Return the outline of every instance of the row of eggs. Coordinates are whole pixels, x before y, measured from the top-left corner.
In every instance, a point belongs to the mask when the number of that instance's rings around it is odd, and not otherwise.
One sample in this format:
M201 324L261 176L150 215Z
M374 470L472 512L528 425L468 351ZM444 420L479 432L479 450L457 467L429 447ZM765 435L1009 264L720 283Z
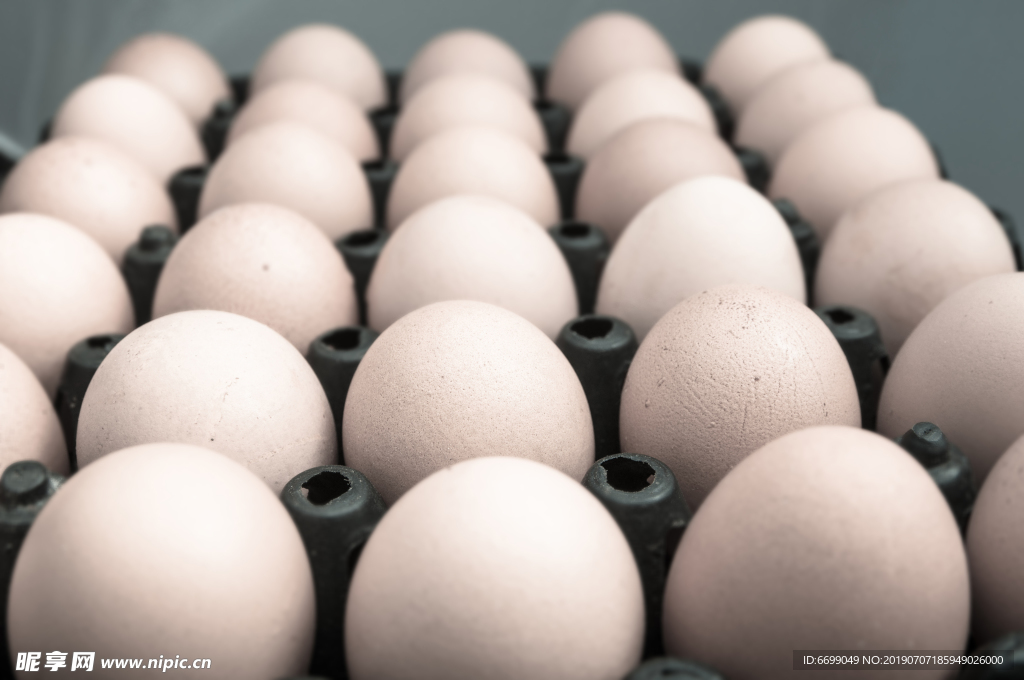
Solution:
M676 73L679 63L661 40L641 48L639 36L658 35L636 18L615 14L595 17L569 36L551 68L547 95L577 111L568 149L588 158L577 201L577 213L606 229L617 247L608 261L598 309L626 319L644 342L623 395L623 445L629 450L649 452L671 464L691 504L699 507L714 485L752 450L784 433L813 424L857 425L860 421L856 393L842 354L818 319L802 305L806 295L798 255L783 221L766 200L742 184L743 174L727 145L710 134L714 123L706 104ZM458 33L427 46L403 78L404 112L396 124L393 152L403 160L387 213L393 236L381 257L368 294L372 326L389 330L375 343L353 385L345 419L345 461L366 473L390 503L414 495L406 492L434 471L459 459L458 451L524 456L548 462L579 479L593 460L593 442L586 400L570 367L544 335L551 337L576 313L572 281L560 255L539 227L556 221L557 207L553 189L537 153L545 148L532 123L515 133L515 111L534 113L503 94L495 81L467 75L428 85L430 69L450 70L452 65L489 64L489 59L445 58L445 44L476 40L494 46L495 40L473 33ZM98 458L123 460L127 477L142 477L146 466L177 465L145 453L109 455L114 451L149 441L184 441L214 448L243 461L276 491L301 469L333 461L337 451L331 414L318 383L288 341L302 353L318 332L355 321L350 278L325 235L335 237L370 224L370 200L357 160L374 156L372 128L345 102L328 119L365 148L361 151L329 144L313 122L260 125L258 119L248 133L233 131L228 150L212 168L200 211L205 217L181 242L169 260L155 300L158 320L143 327L118 346L101 368L83 406L78 457L83 466ZM74 341L98 332L126 332L132 328L131 310L117 272L100 248L74 228L90 233L118 261L143 224L155 222L173 225L175 219L161 184L178 168L202 160L202 148L175 143L170 124L157 135L145 126L167 118L155 104L129 121L109 114L132 110L127 103L146 88L128 78L102 77L73 94L54 121L55 140L33 152L15 170L0 193L0 210L46 213L76 227L40 216L19 214L0 218L0 257L4 257L5 290L14 291L22 309L5 308L4 328L13 334L3 338L53 393L66 350ZM791 198L827 241L817 285L818 301L829 298L828 261L861 258L834 278L837 301L856 285L867 285L876 299L862 305L877 315L893 353L921 318L951 291L981 276L1013 270L1012 254L999 225L980 202L964 190L937 179L936 164L923 137L897 115L872 106L853 106L874 101L852 96L851 111L831 118L790 144L785 130L770 131L784 141L764 142L764 150L776 169L771 194ZM828 50L806 28L786 19L761 19L745 24L727 37L709 61L705 79L718 87L740 119L736 139L760 149L746 111L756 111L758 83L786 65L802 60L823 71L822 82L839 82L829 69L848 72L849 68L826 59ZM301 91L317 93L288 115L328 110L326 89L296 78L286 62L313 53L317 67L303 75L312 79L317 68L332 70L318 78L322 83L336 76L330 65L372 63L374 78L354 78L348 68L345 82L333 82L363 110L384 103L383 80L373 60L367 62L362 46L334 28L316 27L287 34L268 51L253 77L254 98L236 119L240 125L266 94L278 89L284 102L303 101ZM940 496L920 481L930 479L890 450L885 462L908 480L895 486L894 497L921 496L920 503L905 503L909 526L918 529L937 520L932 544L914 546L914 559L951 565L932 582L916 586L951 594L940 612L905 609L912 624L934 624L935 646L961 648L966 629L966 571L958 537L945 524ZM399 611L413 598L433 594L436 606L423 606L423 620L400 618L413 634L429 628L450 597L440 583L427 587L398 566L417 571L417 561L390 554L363 571L381 575L378 584L365 587L366 609L378 617L353 646L374 658L368 667L354 660L357 677L404 677L402 669L383 670L379 664L394 663L409 671L424 660L394 654L395 642L386 632L396 630L395 609L379 608L384 593L403 583L420 590L395 599ZM883 413L903 409L882 431L898 435L917 419L938 419L946 430L959 415L966 424L953 427L955 439L973 454L980 479L1017 434L1001 431L994 437L992 419L983 424L992 443L981 447L959 399L940 403L952 391L937 384L922 385L932 360L926 350L918 350L918 368L900 369L912 359L898 360L889 385L901 384L894 376L905 371L903 395L883 403ZM561 664L571 665L589 677L617 677L636 662L637 626L618 626L605 637L593 636L591 648L553 636L553 632L577 629L580 622L551 621L550 630L514 622L507 629L474 638L516 641L513 652L542 649L535 638L558 639L558 659L534 674L574 678ZM426 523L422 528L394 513L397 536L390 547L376 548L382 554L416 548L412 535L422 535L423 551L432 552L438 526L480 548L473 530L451 531L453 518L489 515L475 505L439 508L445 519L431 519L429 509L409 501L405 514ZM601 576L621 583L611 622L637 621L637 598L628 553L611 546L613 539L595 537L595 550L617 551L617 557L580 550L580 565L607 564L620 571ZM739 678L754 672L735 665L712 640L697 640L709 613L687 603L702 625L680 620L667 627L687 631L669 648L708 661ZM488 472L504 482L489 480L480 497L466 502L499 504L500 486L507 493L521 473L524 486L562 485L548 499L580 497L544 469L520 472L511 467ZM919 250L926 234L938 244L938 254L912 252L916 273L905 258L896 259L884 275L864 272L891 251L893 224L902 228L899 237ZM41 425L21 429L20 457L40 443L52 453L46 461L61 470L60 431ZM727 545L721 548L728 557L714 558L715 550L685 547L682 555L695 554L708 565L684 570L701 594L709 590L700 573L722 576L720 560L735 556ZM609 54L608 43L631 47L620 52L647 60L635 73L616 74L621 64L604 65L587 43L600 45L597 55ZM877 438L858 440L845 429L819 435L836 438L836 443L813 443L815 449L849 447L856 453L882 445ZM276 649L287 659L280 672L301 671L303 625L295 623L292 648L266 647L268 655ZM42 556L22 573L39 573L36 590L16 588L34 608L54 575L41 567L52 560ZM722 510L721 518L702 521L717 528L687 535L736 537L735 520ZM880 519L865 522L865 544L880 539L877 523L891 521L896 501L878 503ZM491 655L449 654L435 662L496 665L496 649L484 646ZM1010 306L1020 285L1014 276L976 295L998 297ZM468 110L467 101L504 102L493 110L473 113L472 127L463 128L453 114ZM227 90L222 74L216 92L187 114L194 127ZM106 485L123 486L116 474L101 478L99 462L90 466L96 497L110 496ZM892 290L891 272L908 270L911 310ZM58 282L59 296L25 295L34 277ZM519 318L485 305L429 302L467 296L494 302L519 314ZM765 25L778 34L775 44L796 51L777 57L760 44ZM838 220L844 209L883 184L915 177L923 178L881 191ZM783 294L743 286L700 292L718 283L738 280L770 286ZM133 51L168 40L162 37L136 41L111 61L114 66ZM602 520L589 517L565 533L595 535ZM527 70L517 67L510 88L533 93ZM174 152L134 155L136 144L151 140ZM278 335L240 317L214 312L173 312L210 308L234 312L267 323ZM128 218L116 214L124 205L161 204L142 218L142 209ZM34 403L21 396L16 403L44 415L48 408L45 392ZM138 488L137 498L147 500L171 491L160 484ZM483 97L466 96L457 107L460 82L490 93ZM417 101L434 102L422 107L425 123L404 123ZM948 326L935 322L930 337L943 349ZM629 183L651 167L652 184L632 191ZM582 620L597 620L610 614L569 607ZM507 543L505 557L542 550ZM70 168L44 182L30 177L61 166ZM989 571L995 580L1008 571L996 556ZM999 623L982 629L985 636L1020 625ZM768 477L764 471L748 473L748 484L762 484ZM545 507L537 512L548 521L566 510ZM68 493L69 514L88 517ZM794 619L809 624L822 614L794 613ZM549 582L550 594L571 592L566 584ZM864 601L877 607L892 598L891 592ZM849 551L858 552L846 535L832 538ZM613 110L605 122L584 111ZM723 606L717 594L705 603L712 612ZM733 490L756 508L758 496ZM509 608L507 600L484 601L484 606ZM724 175L677 184L680 180L703 174ZM934 272L946 272L955 263L954 273L938 282ZM679 456L678 441L697 442ZM847 245L835 248L847 222ZM152 169L156 180L137 170L140 163ZM446 666L448 677L472 674ZM451 641L446 637L430 643L440 650ZM82 592L59 591L62 598L82 597ZM782 527L793 518L783 514L773 526ZM480 523L489 535L498 519ZM19 647L30 647L31 635L17 639ZM346 44L338 59L322 58ZM575 580L584 567L565 567ZM719 644L736 636L718 630ZM89 100L107 102L95 114ZM626 196L626 205L610 205L616 196ZM282 114L271 109L266 120L280 120ZM838 167L847 171L840 179L829 174ZM787 477L783 485L810 486ZM743 662L756 669L761 661L752 657ZM39 616L40 627L52 624L51 617ZM311 614L293 609L296 621ZM53 326L53 317L62 318L60 333ZM891 165L879 165L878 159L897 158ZM792 463L792 469L806 474L808 468ZM932 402L918 409L921 394ZM653 105L632 108L647 97ZM828 537L827 527L819 527L821 541ZM186 454L177 451L167 457L175 461ZM974 309L978 302L973 297L964 309ZM130 67L112 66L113 70L130 73ZM836 159L854 158L846 168ZM658 267L656 255L672 265ZM4 366L19 365L13 354ZM586 656L595 659L585 666L578 661ZM749 517L751 510L745 507L737 516ZM53 633L39 629L40 641ZM529 657L544 665L542 653ZM515 674L523 669L507 659ZM710 539L688 538L690 545ZM976 377L969 384L990 384ZM883 312L892 304L891 321ZM239 617L253 615L238 607ZM432 492L448 498L450 490ZM864 93L863 82L850 78ZM189 529L182 519L177 531ZM71 115L77 106L87 113ZM56 531L66 537L56 518ZM749 527L764 536L763 527Z

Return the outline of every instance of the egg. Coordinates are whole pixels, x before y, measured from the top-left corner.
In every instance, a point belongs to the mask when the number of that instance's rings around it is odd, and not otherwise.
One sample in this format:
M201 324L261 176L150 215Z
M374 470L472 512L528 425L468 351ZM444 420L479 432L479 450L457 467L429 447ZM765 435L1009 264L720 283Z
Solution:
M714 287L686 298L661 318L640 345L627 374L620 405L620 434L622 450L654 457L670 466L690 507L698 507L726 474L756 449L785 434L815 425L861 425L857 391L846 359L837 341L816 314L799 302L779 292L744 284Z
M58 218L80 229L97 241L115 262L119 263L145 227L160 224L177 232L177 219L168 193L146 168L116 147L97 139L70 136L59 138L37 147L21 159L3 184L0 194L0 213L33 212Z
M134 326L133 309L127 288L115 264L99 245L85 233L62 221L47 216L25 213L12 213L0 217L0 341L21 358L31 369L51 399L55 396L67 354L76 342L93 335L129 332Z
M294 28L281 36L264 52L252 73L250 88L253 95L280 81L294 79L311 80L333 88L348 97L366 111L387 104L387 88L382 68L371 50L355 35L337 26L326 24L308 24Z
M573 154L589 160L611 137L632 123L645 119L665 117L685 120L715 135L716 125L712 111L704 98L697 89L675 74L652 70L635 70L607 81L592 92L582 104L574 117L567 140L567 150Z
M345 614L345 646L352 680L395 679L429 677L452 678L620 680L640 659L644 627L644 607L640 579L630 548L609 512L577 481L534 461L504 458L484 458L462 462L434 473L407 493L388 512L369 539L355 571Z
M262 126L237 139L219 158L210 170L199 202L199 215L202 219L221 207L252 202L270 203L291 209L317 225L331 240L373 225L373 208L369 185L360 165L354 156L338 142L300 123L282 121Z
M596 88L608 81L631 70L656 70L679 76L679 63L674 51L662 35L648 22L635 14L613 11L595 14L574 28L564 39L551 63L546 86L548 98L576 111Z
M108 60L102 69L104 73L122 74L140 78L155 86L179 105L193 125L199 127L212 113L217 103L222 100L229 100L232 96L230 86L222 69L210 54L196 43L181 36L168 33L146 33L133 39L118 49Z
M277 678L306 672L314 637L315 608L312 572L299 533L280 501L256 476L222 455L194 446L158 443L124 449L73 475L41 511L24 542L13 571L7 622L12 650L94 651L96 671L102 658L143 658L143 670L153 658L160 664L177 664L180 651L182 668L204 658L212 662L199 672L209 678Z
M772 77L797 64L828 58L830 54L827 46L814 30L799 20L787 16L767 15L749 19L730 30L717 44L707 60L703 73L703 81L717 89L736 116L741 115L750 101Z
M861 73L846 63L831 59L822 59L798 64L786 69L766 82L744 108L737 124L734 140L737 145L758 150L773 167L790 142L816 123L835 113L851 108L877 104L871 85Z
M69 474L69 459L63 434L51 400L29 366L4 345L0 343L0 470L4 470L15 461L35 460L46 466L48 470L64 475Z
M435 135L418 146L400 167L389 194L387 209L387 226L392 231L415 211L431 202L456 194L479 194L501 199L521 209L542 225L550 226L559 220L558 198L551 175L534 150L520 140L504 132L490 128L473 126L456 128Z
M900 654L923 650L963 650L967 640L970 605L967 565L958 527L936 484L919 463L889 440L859 429L832 426L809 428L780 437L751 454L723 479L693 517L673 560L665 592L664 627L667 653L711 665L725 677L739 680L794 677L795 650L900 650ZM902 671L874 669L854 673L860 678L892 678ZM915 678L947 678L949 670L914 670ZM810 677L833 677L843 672L821 670Z
M765 198L743 183L730 178L707 176L683 182L660 194L633 219L613 248L599 283L596 305L597 313L618 317L629 324L641 341L659 319L683 299L716 285L738 283L766 286L803 303L805 299L804 277L798 250L782 217Z
M107 142L136 159L151 172L164 186L179 169L205 163L205 154L196 129L181 108L160 90L146 81L135 77L117 74L107 74L88 80L73 91L64 101L53 119L50 137L80 136L91 137Z
M250 131L268 124L284 121L304 124L339 143L360 161L372 160L380 156L378 139L372 125L362 109L349 98L326 86L313 81L297 80L285 80L266 87L243 106L232 122L227 141L228 146Z
M877 322L890 357L895 356L912 330L945 297L967 284L990 275L1015 272L1016 268L1010 244L1001 226L986 205L968 191L951 182L933 179L919 179L894 184L869 195L844 214L826 242L818 263L814 297L818 305L846 304L868 311Z
M667 118L652 118L633 123L614 135L592 156L583 171L576 197L576 219L599 226L613 244L641 209L657 196L679 182L705 175L718 175L746 182L743 169L730 149L723 141L703 128L682 120Z
M821 241L825 241L843 213L872 192L899 181L920 178L939 179L938 167L927 140L906 118L896 112L874 106L860 106L828 117L803 132L788 146L775 167L768 193L772 199L786 198L793 203L803 218L811 224Z
M316 336L335 327L358 324L358 310L353 279L332 243L315 225L290 210L266 204L240 204L215 211L192 228L172 251L160 275L153 303L153 318L188 310L209 309L235 313L264 323L290 341L300 353L305 354Z
M994 465L979 493L973 507L967 534L967 547L971 577L973 620L972 630L977 642L988 642L1008 633L1024 629L1024 588L1021 584L1020 575L1024 569L1024 442L1024 437L1017 439Z
M567 322L578 315L577 296L571 273L563 255L546 231L526 213L502 201L484 196L460 195L439 200L417 211L402 223L385 245L373 270L367 292L370 328L383 331L409 312L435 302L464 299L491 303L510 310L531 322L553 340Z
M354 375L345 404L343 423L343 442L346 464L364 473L389 505L427 476L459 460L499 455L533 459L549 465L580 481L594 459L594 437L588 402L574 370L552 341L533 324L510 311L482 302L461 300L435 303L411 312L390 326L370 347Z
M538 154L547 151L547 142L544 130L535 110L515 89L501 81L491 77L473 74L461 74L436 78L420 87L404 106L399 114L392 134L390 151L393 158L402 162L419 144L442 131L464 126L484 126L502 130L520 139Z
M894 360L882 389L878 415L878 432L890 437L900 436L916 423L923 421L934 423L968 457L976 487L982 483L997 459L1024 431L1024 423L1020 416L1024 403L1024 272L987 277L963 287L945 298L912 331Z
M410 61L401 80L399 99L404 104L425 85L436 79L448 76L473 74L487 77L507 84L529 102L535 98L534 83L528 67L519 54L507 43L491 33L469 29L446 31L436 36L423 46Z
M77 458L82 468L117 450L140 444L170 442L206 447L224 454L249 468L277 494L295 474L312 467L336 463L337 445L330 405L315 375L303 357L286 339L257 321L222 311L185 311L158 318L135 330L113 348L96 371L82 402L77 432Z

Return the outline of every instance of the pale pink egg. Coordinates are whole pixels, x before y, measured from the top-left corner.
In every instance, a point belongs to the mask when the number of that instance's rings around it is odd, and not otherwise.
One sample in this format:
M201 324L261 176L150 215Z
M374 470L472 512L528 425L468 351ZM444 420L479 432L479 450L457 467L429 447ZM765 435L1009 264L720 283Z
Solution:
M520 139L538 154L547 151L547 141L544 129L534 108L511 87L494 78L473 74L462 74L437 78L419 88L403 107L394 126L389 153L399 162L404 161L419 144L442 131L465 126L481 126L499 129Z
M680 73L679 63L674 51L657 29L644 19L634 14L616 11L609 11L592 16L574 28L562 42L551 64L547 85L546 97L573 110L577 110L593 92L607 81L633 70L656 70L675 75Z
M567 140L567 149L570 153L589 159L614 135L631 124L648 118L672 118L687 121L715 135L716 125L712 111L704 98L697 89L677 75L661 71L647 70L635 70L605 82L590 95L575 114Z
M195 127L180 107L164 93L146 81L131 76L112 74L95 77L76 88L64 101L53 120L52 137L77 136L93 137L109 143L131 156L151 171L158 181L165 184L174 173L183 168L204 163L207 158Z
M400 100L404 105L423 86L435 79L453 75L472 74L484 76L504 82L529 102L535 98L533 79L527 66L520 55L507 43L491 33L470 29L459 29L437 35L422 47L411 60L403 75L400 88Z
M366 110L387 104L387 89L382 68L371 50L355 35L337 26L326 24L309 24L292 29L278 38L262 55L252 74L251 87L253 93L258 93L273 84L283 80L299 79L312 80L336 89Z
M118 73L137 77L147 81L162 91L179 105L192 123L198 127L212 112L218 101L231 98L230 86L222 69L213 57L196 43L179 35L168 33L148 33L139 36L120 47L108 60L103 69L103 73Z
M244 105L232 122L227 141L228 146L248 132L270 123L291 122L304 124L331 138L343 146L360 161L372 160L380 156L378 139L372 125L362 109L351 100L330 87L309 80L284 80L264 88Z

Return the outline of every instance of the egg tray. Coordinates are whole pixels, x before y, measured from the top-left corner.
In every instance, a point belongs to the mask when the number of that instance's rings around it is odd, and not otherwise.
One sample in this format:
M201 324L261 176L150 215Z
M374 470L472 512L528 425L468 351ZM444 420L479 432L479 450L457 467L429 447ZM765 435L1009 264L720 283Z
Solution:
M576 371L588 399L595 433L596 461L582 481L615 518L627 538L640 570L646 609L645 660L626 680L665 678L716 679L722 676L697 663L662 656L661 605L669 565L691 515L670 468L652 457L619 453L618 413L622 385L638 344L633 331L620 319L592 314L598 281L611 247L600 228L573 220L575 191L585 164L562 150L572 115L561 106L541 99L534 105L543 122L551 150L544 158L557 188L563 221L548 230L570 265L583 315L565 325L556 342ZM299 474L286 485L281 496L306 545L314 577L317 605L317 630L311 667L312 677L347 678L343 644L343 618L349 583L363 546L386 509L381 497L362 474L342 464L315 468ZM325 389L336 424L341 464L341 435L345 400L355 369L378 334L366 327L365 290L376 259L387 240L383 217L389 189L399 167L385 153L397 112L396 96L402 73L389 72L390 104L371 113L385 159L363 163L375 210L375 227L340 238L336 245L354 278L362 326L343 327L323 334L312 343L307 359ZM10 465L0 478L0 577L4 584L0 611L6 611L7 589L20 545L33 519L64 480L35 461L24 461ZM847 305L814 309L838 341L849 362L859 395L863 427L873 431L881 385L890 364L873 317ZM967 458L933 424L921 422L896 441L926 467L948 501L963 532L974 500ZM108 335L88 338L75 345L69 353L55 404L66 440L73 472L77 467L74 441L82 398L102 360L123 336ZM157 279L178 238L167 226L151 225L128 251L122 267L139 324L149 320ZM233 101L220 102L204 125L202 135L211 163L220 153L233 116L248 95L248 77L232 78ZM194 224L207 167L185 168L172 178L169 188L183 233ZM788 200L773 202L794 236L804 268L809 298L820 247L814 232ZM686 78L699 87L713 110L721 137L730 141L734 125L727 107L714 89L700 84L701 64L685 59L680 62ZM752 186L763 192L769 181L767 165L758 152L733 147ZM1011 242L1018 270L1022 269L1021 244L1011 215L992 209ZM969 668L959 677L974 680L1022 677L1011 671ZM1023 650L1024 634L1012 634L983 647L987 650ZM545 90L546 66L531 68L539 93ZM15 161L0 157L0 181ZM0 679L13 676L9 663L0 663ZM8 659L5 628L0 640ZM39 137L48 138L49 123Z

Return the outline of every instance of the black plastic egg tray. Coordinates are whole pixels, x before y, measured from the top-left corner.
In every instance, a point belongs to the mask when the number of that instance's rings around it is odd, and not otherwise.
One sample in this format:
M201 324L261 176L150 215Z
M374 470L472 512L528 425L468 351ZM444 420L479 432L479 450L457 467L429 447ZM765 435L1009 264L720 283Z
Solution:
M541 100L534 104L547 132L550 151L544 158L557 188L563 221L548 230L568 262L575 281L581 316L565 325L556 342L577 373L587 397L594 427L597 459L584 478L584 485L602 502L622 528L639 566L646 606L645 660L626 680L681 679L720 680L718 672L694 662L664 657L661 635L662 598L668 569L691 515L670 468L652 457L619 453L619 400L626 373L639 344L633 332L621 319L593 314L597 285L611 246L601 230L573 219L573 197L585 164L562 150L572 114L557 104ZM347 679L344 654L344 613L349 583L363 546L387 507L364 475L344 466L341 433L345 397L357 366L378 334L363 325L328 330L312 343L307 358L326 392L336 423L341 464L314 468L295 476L282 490L282 501L298 527L310 558L316 591L317 627L310 677ZM335 243L355 281L362 325L366 324L365 288L388 234L382 222L388 191L399 166L386 158L389 135L398 112L396 97L401 73L390 72L388 80L392 103L371 113L385 159L362 164L375 202L375 228L349 234ZM0 611L6 611L7 591L18 551L32 521L64 479L27 460L7 467L0 480ZM863 428L874 430L880 389L889 363L875 320L865 312L845 305L814 309L838 341L850 364L860 399ZM920 423L896 441L926 467L948 501L963 532L974 500L968 460L933 424ZM72 472L76 470L75 435L82 398L96 369L122 336L110 335L85 338L70 350L55 403L68 446ZM157 279L178 238L167 226L151 225L127 253L122 267L139 325L149 320ZM220 102L202 128L202 136L211 164L221 152L232 117L247 97L248 78L232 78L233 100ZM182 231L192 227L208 166L185 168L172 178L169 187ZM797 243L810 294L820 247L814 232L788 200L774 201ZM713 88L700 84L702 66L696 61L681 59L684 76L701 89L712 108L722 137L729 142L734 125L727 108ZM768 165L756 151L733 147L752 186L763 192L769 181ZM1024 678L1024 670L968 668L960 677L966 680ZM993 208L1013 247L1018 270L1022 270L1020 240L1010 215ZM1024 634L1013 634L978 649L1024 652ZM532 68L538 92L544 92L546 66ZM15 162L0 155L0 182ZM14 676L8 661L0 661L0 679ZM0 656L9 660L4 617ZM48 124L39 137L48 138Z

